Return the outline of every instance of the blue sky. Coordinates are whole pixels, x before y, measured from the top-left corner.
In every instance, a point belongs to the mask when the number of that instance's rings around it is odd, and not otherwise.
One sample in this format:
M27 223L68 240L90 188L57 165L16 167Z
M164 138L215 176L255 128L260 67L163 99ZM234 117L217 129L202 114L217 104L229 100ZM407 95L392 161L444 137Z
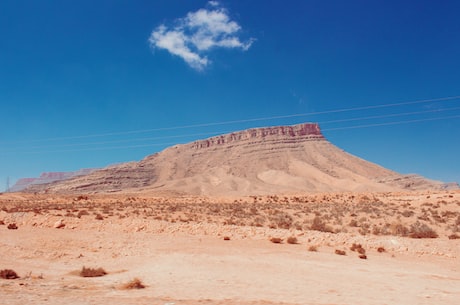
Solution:
M277 0L255 1L201 1L171 0L139 1L1 0L0 5L0 164L0 191L4 188L8 176L12 183L18 178L37 176L44 171L69 171L140 159L174 144L187 142L221 133L261 126L293 124L309 121L320 123L326 137L333 143L346 151L401 173L418 173L430 178L446 181L460 181L460 73L460 1L285 1Z

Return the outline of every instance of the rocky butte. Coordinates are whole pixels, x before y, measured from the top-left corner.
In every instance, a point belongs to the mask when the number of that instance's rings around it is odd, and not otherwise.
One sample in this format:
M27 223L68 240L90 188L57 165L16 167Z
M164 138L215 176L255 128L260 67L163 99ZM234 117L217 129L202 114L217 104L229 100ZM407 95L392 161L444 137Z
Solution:
M171 192L175 194L202 195L253 195L308 192L367 191L392 191L426 189L441 189L447 187L444 183L430 180L416 175L403 175L345 152L328 141L321 132L318 123L305 123L296 125L256 128L226 134L171 147L137 162L124 163L98 170L89 174L51 183L31 186L28 191L41 191L65 193L130 192L142 193Z

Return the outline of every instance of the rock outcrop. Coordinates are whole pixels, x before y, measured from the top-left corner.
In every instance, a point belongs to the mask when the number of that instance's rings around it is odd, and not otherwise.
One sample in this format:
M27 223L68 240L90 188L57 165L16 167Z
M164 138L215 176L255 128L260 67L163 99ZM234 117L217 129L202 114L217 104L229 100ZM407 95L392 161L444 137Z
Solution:
M44 185L36 185L27 189L31 191L68 192L162 192L167 191L181 194L218 195L247 195L302 192L347 191L387 191L417 189L441 189L443 184L420 177L405 176L347 153L332 144L324 138L318 125L313 122L290 126L256 128L214 137L168 148L163 151L147 157L139 162L131 162L109 167L95 171L90 174Z
M318 124L310 123L297 125L291 126L268 127L251 129L218 136L203 140L196 141L191 144L192 148L208 148L212 146L230 144L234 143L237 144L243 141L249 141L253 140L257 142L262 139L274 137L281 137L286 140L293 140L296 142L307 140L312 140L325 139L321 132Z

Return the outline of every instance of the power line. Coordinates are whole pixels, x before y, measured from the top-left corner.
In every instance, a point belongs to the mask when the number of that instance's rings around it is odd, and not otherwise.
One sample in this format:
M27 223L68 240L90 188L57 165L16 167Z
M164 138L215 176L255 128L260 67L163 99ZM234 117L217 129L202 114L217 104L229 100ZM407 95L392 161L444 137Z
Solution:
M431 113L447 111L456 110L460 109L460 107L453 107L449 108L439 109L434 109L422 111L410 112L402 113L390 114L373 116L361 117L346 119L331 120L329 121L318 122L318 124L322 125L331 123L346 122L361 120L377 119L393 117L405 116L409 115L420 114Z
M20 141L20 143L25 143L64 140L102 137L135 134L159 131L164 131L195 128L200 127L205 127L243 123L281 119L312 116L326 114L338 113L374 109L394 107L409 105L430 103L434 102L449 101L460 99L460 95L454 96L430 99L393 103L356 107L338 109L305 113L254 118L235 120L216 122L174 126L149 129L104 133L74 136L39 139L26 141Z
M104 147L63 150L36 151L22 151L21 153L31 154L50 153L75 152L88 151L108 150L123 149L136 148L158 146L162 146L179 145L185 143L153 143L151 144L145 144L135 145ZM419 122L440 120L455 119L460 118L460 115L451 115L453 116L448 116L432 118L417 119L392 122L379 123L349 126L333 128L322 129L322 131L334 131L352 129L356 129L373 127L404 124L415 123Z
M167 136L151 137L133 138L129 139L108 141L92 142L81 143L65 144L60 144L41 146L36 146L28 147L28 149L37 149L55 147L77 147L93 145L100 145L131 142L146 141L165 139L182 138L200 136L205 136L222 134L227 133L234 131L235 130L229 131L216 131L199 133L185 134L173 135ZM321 125L342 122L361 121L373 119L380 119L385 118L406 116L418 114L437 113L448 111L456 110L460 109L460 107L451 107L449 108L433 109L421 111L388 114L382 115L359 117L344 119L331 120L327 121L321 121L317 123ZM136 145L135 147L141 147Z
M381 126L396 125L414 123L418 122L431 121L446 119L460 118L460 115L456 115L452 116L449 116L433 118L418 119L414 120L409 120L393 122L380 123L361 125L334 128L322 129L322 131L329 131L340 130L353 129L364 128Z

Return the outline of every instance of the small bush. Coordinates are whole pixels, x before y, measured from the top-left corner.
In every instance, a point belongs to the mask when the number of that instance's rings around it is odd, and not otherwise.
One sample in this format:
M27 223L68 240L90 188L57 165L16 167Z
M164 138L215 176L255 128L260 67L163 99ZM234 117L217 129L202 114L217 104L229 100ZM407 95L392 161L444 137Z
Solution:
M138 278L134 278L134 279L127 283L122 286L123 289L142 289L146 287Z
M414 212L410 210L406 210L402 212L401 215L405 217L410 217L414 215Z
M229 236L225 236L223 239L226 241L229 241L230 239L230 237Z
M15 230L19 228L18 227L15 223L11 223L6 227L11 230Z
M412 225L410 231L409 237L414 238L437 238L438 234L431 228L427 225L419 222L418 220L417 222Z
M336 249L335 252L335 254L340 255L346 255L346 252L342 250Z
M102 268L96 268L98 269L93 268L89 268L83 267L81 271L80 272L80 276L83 277L100 277L105 275L108 273Z
M282 243L283 239L276 237L272 237L271 239L270 237L270 241L273 243L277 243L278 244Z
M361 244L359 244L353 243L351 247L350 248L351 251L355 251L359 253L360 254L365 254L366 250L363 248Z
M447 237L452 240L455 239L460 239L460 236L455 233L452 234Z
M353 219L352 219L349 224L350 227L358 227L359 226L357 220Z
M403 236L407 236L409 232L409 229L400 223L394 223L390 226L391 234L392 235Z
M287 241L288 244L298 244L298 239L296 237L292 236L288 238Z
M0 278L7 279L15 279L19 278L19 277L16 272L10 269L4 269L0 271Z
M105 218L100 214L98 213L95 218L97 220L102 220Z
M80 218L85 215L89 215L89 212L86 210L80 210L77 215L78 218Z
M334 233L334 231L332 227L327 225L322 221L320 217L316 216L313 220L313 222L311 226L310 227L311 230L314 230L329 233Z
M317 252L318 251L318 247L315 245L310 245L308 249L308 251L313 252Z
M367 259L367 256L364 254L360 254L359 257L361 259Z
M378 247L377 250L380 254L381 253L386 252L385 248L383 247Z

